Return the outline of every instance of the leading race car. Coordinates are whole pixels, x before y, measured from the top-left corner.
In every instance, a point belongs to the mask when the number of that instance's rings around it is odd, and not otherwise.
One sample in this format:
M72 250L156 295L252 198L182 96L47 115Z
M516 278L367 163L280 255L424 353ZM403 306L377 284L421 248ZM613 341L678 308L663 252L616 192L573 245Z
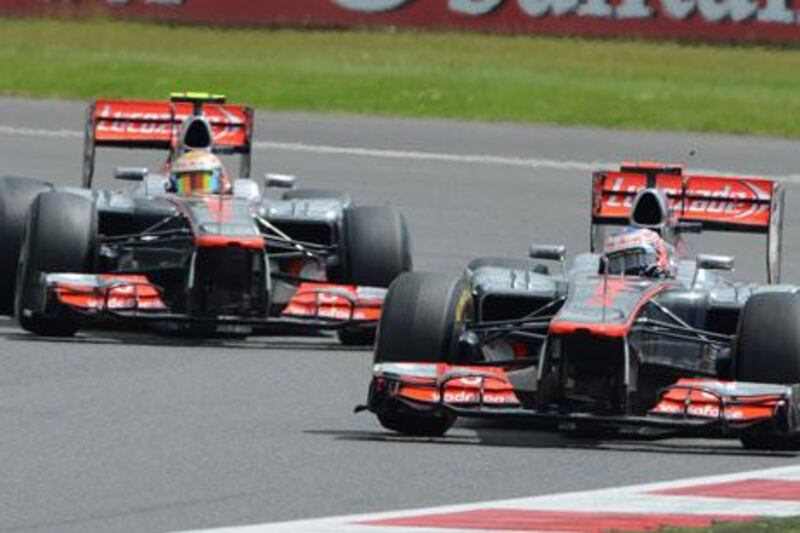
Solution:
M90 106L86 132L83 187L65 187L25 178L0 178L0 225L4 230L0 243L0 313L14 313L22 327L40 335L71 335L87 323L115 321L134 322L169 330L209 335L221 333L246 334L262 331L335 329L345 344L371 344L387 286L399 274L411 269L409 235L402 214L390 207L355 207L347 194L311 189L286 190L279 200L262 194L268 186L290 186L293 180L274 175L261 183L249 178L253 116L251 108L226 104L224 97L199 94L177 94L169 102L97 101ZM166 150L169 154L166 165L157 173L139 168L117 168L114 177L135 182L127 191L92 190L96 147L146 148ZM218 155L240 155L240 177L231 179Z
M598 172L593 176L591 252L578 255L567 272L563 273L564 246L531 246L530 260L485 258L473 261L461 277L419 272L401 275L390 287L378 331L367 407L386 428L410 435L443 435L458 416L522 420L558 430L595 434L620 432L640 437L699 436L739 437L747 448L798 447L800 439L800 287L779 284L783 193L778 183L763 179L685 175L680 167L652 164L627 164L618 171ZM689 258L682 235L710 230L766 234L768 284L731 282L719 274L734 267L732 257L704 255ZM562 263L562 272L553 274L537 260L554 260Z

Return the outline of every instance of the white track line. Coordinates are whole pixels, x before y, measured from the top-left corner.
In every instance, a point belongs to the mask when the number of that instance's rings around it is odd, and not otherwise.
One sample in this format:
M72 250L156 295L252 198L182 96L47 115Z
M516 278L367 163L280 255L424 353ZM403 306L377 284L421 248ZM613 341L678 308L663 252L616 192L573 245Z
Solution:
M617 167L619 163L598 161L592 162L569 160L558 160L542 158L529 158L483 154L461 154L385 149L378 149L362 147L264 141L253 141L253 147L260 150L297 152L319 154L403 160L410 160L465 164L476 164L554 170L589 172L600 169ZM60 129L53 130L7 126L0 125L0 134L4 135L78 139L83 137L83 132L78 130ZM751 177L762 177L784 182L800 183L800 175L764 175ZM732 175L747 176L735 171L724 171L712 169L691 169L697 173L712 175Z
M342 155L391 159L430 161L467 164L499 165L541 169L590 171L615 166L611 163L599 162L562 161L549 159L496 156L484 154L453 154L415 151L380 149L373 149L358 147L350 147L259 141L255 141L252 146L260 149L302 152L309 152L319 154Z
M6 126L0 125L0 134L15 136L53 137L62 138L83 138L83 131L62 129L54 130L31 128L25 128Z
M800 515L800 502L657 495L652 491L755 479L800 481L800 465L728 474L708 476L588 491L575 492L524 498L432 507L390 512L346 515L319 519L303 520L193 531L209 533L263 533L284 532L288 533L311 531L323 533L337 533L359 531L366 533L392 533L433 531L440 533L448 530L434 528L361 526L360 522L487 509L503 509L524 510L641 513L664 514L786 516Z

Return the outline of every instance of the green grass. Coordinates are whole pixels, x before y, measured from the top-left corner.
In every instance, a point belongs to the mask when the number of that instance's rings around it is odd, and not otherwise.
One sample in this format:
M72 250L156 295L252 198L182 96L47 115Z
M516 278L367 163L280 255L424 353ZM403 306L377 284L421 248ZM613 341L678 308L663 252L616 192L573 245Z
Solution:
M658 129L773 134L800 138L800 50L683 45L662 43L423 33L221 30L101 21L79 22L0 20L0 94L79 98L102 96L162 98L172 90L207 90L227 93L232 100L275 110L299 110L567 124L584 124L633 129Z
M659 530L659 533L800 533L800 518L779 518L777 519L766 519L755 522L732 522L720 523L708 528L693 529L691 528L666 528Z

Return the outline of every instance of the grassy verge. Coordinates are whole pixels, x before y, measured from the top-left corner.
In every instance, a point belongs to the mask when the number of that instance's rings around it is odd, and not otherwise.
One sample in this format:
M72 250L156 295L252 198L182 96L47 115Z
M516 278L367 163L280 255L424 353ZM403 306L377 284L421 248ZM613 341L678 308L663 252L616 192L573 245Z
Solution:
M737 523L734 522L717 524L710 528L695 529L679 528L665 528L659 531L659 533L800 533L800 518L782 518L778 519L766 519L755 522Z
M800 50L698 46L656 43L425 33L218 30L102 21L80 22L0 20L0 94L58 97L127 96L161 98L173 89L225 91L232 99L269 109L322 111L605 126L640 129L662 129L767 134L800 137Z

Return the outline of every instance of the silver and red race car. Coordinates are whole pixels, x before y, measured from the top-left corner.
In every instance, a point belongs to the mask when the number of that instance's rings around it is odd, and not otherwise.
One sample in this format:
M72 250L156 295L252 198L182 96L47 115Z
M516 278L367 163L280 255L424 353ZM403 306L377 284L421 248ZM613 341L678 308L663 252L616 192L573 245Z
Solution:
M379 326L367 406L386 428L410 435L444 435L458 416L530 421L555 430L589 432L621 432L644 438L679 436L738 437L749 448L800 447L800 287L779 284L783 194L780 184L765 179L687 175L680 166L624 164L619 171L600 171L593 175L591 252L577 255L570 268L564 271L564 246L532 246L529 259L477 258L460 277L419 272L403 274L390 286ZM728 281L720 273L733 268L733 257L688 254L683 235L713 230L766 235L767 284ZM561 263L561 272L551 274L543 259Z
M253 133L253 109L225 103L224 97L200 94L178 94L164 102L98 100L90 105L86 130L83 187L66 187L27 178L1 178L0 188L0 313L14 313L22 327L40 335L71 335L86 324L112 321L133 322L168 330L208 335L229 333L242 335L265 331L335 330L346 344L371 344L387 286L398 274L411 270L409 235L403 216L393 207L355 207L347 194L317 189L293 189L293 181L284 176L272 176L260 182L250 178L251 141ZM190 151L240 156L240 176L214 194L179 191L170 177L180 156ZM115 178L134 182L125 191L92 190L96 147L159 149L170 153L165 167L156 173L140 168L116 168ZM263 192L270 187L287 187L280 198L268 198Z

